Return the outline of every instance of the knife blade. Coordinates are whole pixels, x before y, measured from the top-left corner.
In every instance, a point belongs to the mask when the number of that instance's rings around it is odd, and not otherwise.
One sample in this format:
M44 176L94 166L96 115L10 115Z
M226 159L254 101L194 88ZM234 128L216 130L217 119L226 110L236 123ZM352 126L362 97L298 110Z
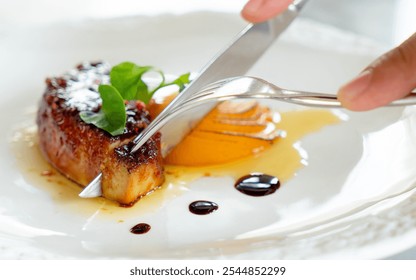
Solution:
M243 29L225 49L215 56L199 73L199 74L149 125L146 129L133 140L134 146L130 153L137 151L155 132L154 129L160 121L165 113L167 114L182 102L207 85L218 80L234 76L244 75L255 63L263 54L275 40L292 22L297 16L307 0L298 0L289 6L287 10L278 16L266 22L254 24L250 24ZM210 108L196 112L192 112L192 118L185 120L175 122L175 126L165 126L161 129L163 148L164 152L179 143L183 137L191 129L193 124L207 113ZM83 198L88 198L101 196L101 179L102 175L101 173L78 195Z

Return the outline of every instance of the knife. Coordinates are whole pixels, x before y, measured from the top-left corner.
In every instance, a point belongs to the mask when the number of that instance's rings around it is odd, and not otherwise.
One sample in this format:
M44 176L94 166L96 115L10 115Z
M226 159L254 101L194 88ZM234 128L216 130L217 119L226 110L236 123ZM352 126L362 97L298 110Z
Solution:
M289 6L287 10L278 16L266 22L255 24L250 24L240 32L232 42L221 52L212 59L199 73L199 74L149 125L146 129L133 140L134 146L130 153L137 151L156 131L154 131L162 118L163 115L168 114L185 100L207 85L218 80L234 76L244 75L262 55L275 40L291 23L297 16L307 0L298 0ZM184 117L180 121L175 122L175 126L165 126L161 129L163 146L162 149L164 153L170 148L180 142L184 135L189 132L193 125L208 112L210 108L204 108L206 109L192 112L192 117L184 116L188 120L184 121ZM83 198L88 198L101 196L101 179L102 175L101 173L78 195Z

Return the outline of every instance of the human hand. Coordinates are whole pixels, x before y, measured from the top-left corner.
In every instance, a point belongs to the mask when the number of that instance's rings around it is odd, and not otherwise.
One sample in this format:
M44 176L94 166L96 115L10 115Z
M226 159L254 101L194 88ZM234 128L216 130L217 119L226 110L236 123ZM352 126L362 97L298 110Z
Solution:
M344 107L356 111L361 111L373 109L387 104L395 100L403 97L410 93L416 86L416 33L400 45L378 58L354 79L345 85L341 87L338 93L338 98Z
M385 105L410 93L416 86L416 33L398 47L383 55L371 64L357 77L345 85L341 87L338 93L338 97L344 107L351 110L358 111L370 110ZM241 12L242 16L247 20L254 23L267 20L283 12L292 2L292 0L249 0Z

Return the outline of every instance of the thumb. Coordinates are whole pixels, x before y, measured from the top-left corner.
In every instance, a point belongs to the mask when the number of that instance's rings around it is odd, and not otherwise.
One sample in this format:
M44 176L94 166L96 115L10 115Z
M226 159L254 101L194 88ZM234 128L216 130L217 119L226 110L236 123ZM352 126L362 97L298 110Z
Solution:
M339 89L338 98L345 108L356 111L362 111L371 109L386 105L393 101L409 94L416 87L416 32L401 45L380 57L369 66L357 77Z
M288 8L288 7L294 0L249 0L241 12L243 18L250 22L256 23L260 22L265 21L279 14Z

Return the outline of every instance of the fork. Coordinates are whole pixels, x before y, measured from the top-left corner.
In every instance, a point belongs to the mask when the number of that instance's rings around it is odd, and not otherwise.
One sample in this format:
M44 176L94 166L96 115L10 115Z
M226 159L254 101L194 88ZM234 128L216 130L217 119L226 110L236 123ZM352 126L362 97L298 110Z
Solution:
M135 145L131 152L135 152L143 144L170 121L179 115L196 107L212 102L218 102L239 99L269 99L291 103L311 107L340 108L341 104L335 95L331 94L311 92L283 89L265 80L256 77L242 76L225 79L212 83L205 87L200 91L194 94L189 98L175 104L170 113L154 120L151 127L141 136L132 141ZM416 92L411 92L409 95L401 99L395 101L385 106L404 106L416 104ZM89 184L94 186L100 184L102 174L100 174ZM90 193L86 193L83 197L89 197ZM92 196L96 196L97 193L91 192ZM96 192L96 187L91 189ZM141 138L138 142L134 140Z
M220 80L210 84L197 93L193 94L190 98L183 101L173 108L171 112L158 120L147 132L141 140L135 143L137 148L145 143L152 135L158 131L170 121L179 115L194 108L207 103L239 99L269 99L281 101L309 107L342 108L341 103L334 94L311 92L283 89L267 81L260 78L247 76L239 76ZM408 96L394 101L385 106L399 106L416 105L416 92L411 92ZM132 152L137 151L133 149Z
M216 102L237 99L271 99L306 106L313 107L342 108L341 104L336 95L332 94L283 89L261 78L245 76L240 76L226 79L215 82L205 87L199 92L195 94L180 105L175 112L175 116L184 112L196 106L209 102L218 101ZM411 92L407 97L393 101L385 106L404 106L416 104L416 92Z
M183 113L194 108L207 103L239 99L268 99L286 102L309 107L338 108L342 108L341 104L336 95L332 94L312 92L283 89L265 80L255 77L242 76L225 79L215 82L205 87L199 92L193 95L190 99L185 100L173 109L170 114L165 116L149 131L149 135L153 135L171 120ZM416 92L411 92L408 96L394 101L385 106L399 106L416 105ZM143 143L148 140L147 138Z

